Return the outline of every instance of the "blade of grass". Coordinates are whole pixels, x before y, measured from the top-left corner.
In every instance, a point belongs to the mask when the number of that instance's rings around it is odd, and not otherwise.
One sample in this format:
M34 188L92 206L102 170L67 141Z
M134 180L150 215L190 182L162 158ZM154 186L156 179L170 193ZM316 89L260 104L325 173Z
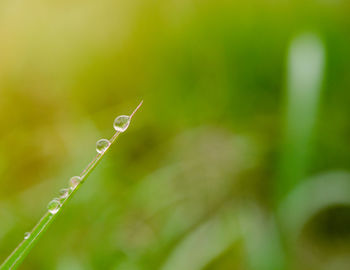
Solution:
M0 267L0 270L15 269L18 267L26 256L35 245L38 239L42 236L49 226L66 205L67 203L74 195L80 187L108 150L115 141L121 132L117 130L110 140L109 139L110 143L104 152L98 153L95 157L87 166L81 173L79 176L81 180L77 186L73 189L63 201L61 201L61 205L56 214L52 214L51 212L47 211L39 221L34 227L30 233L29 236L24 239L7 258ZM130 121L143 102L142 100L141 102L132 113L130 116Z
M316 34L310 33L305 33L296 37L291 43L288 53L286 104L284 135L282 148L282 152L276 184L275 197L275 202L277 206L287 195L295 187L305 178L311 160L310 158L313 151L313 145L316 135L315 130L319 113L326 54L324 44L321 39Z

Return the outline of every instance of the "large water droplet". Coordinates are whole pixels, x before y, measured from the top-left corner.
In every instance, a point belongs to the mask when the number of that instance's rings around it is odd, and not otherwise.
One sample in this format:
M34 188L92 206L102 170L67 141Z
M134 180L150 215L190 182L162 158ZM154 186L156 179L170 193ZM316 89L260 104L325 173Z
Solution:
M24 239L28 239L30 237L30 233L29 232L25 232L24 237Z
M58 199L54 198L56 199L54 199L51 201L49 203L47 207L49 212L52 214L56 214L58 211L61 205Z
M69 189L65 189L67 188L63 189L62 189L59 191L60 199L64 199L68 197L69 193Z
M110 143L107 139L101 139L97 141L96 146L96 150L98 153L102 153L109 147Z
M80 182L81 180L82 179L78 176L75 176L71 178L69 184L71 190L74 190Z
M130 123L130 116L125 115L121 115L116 118L114 122L114 128L116 131L123 132L127 129Z

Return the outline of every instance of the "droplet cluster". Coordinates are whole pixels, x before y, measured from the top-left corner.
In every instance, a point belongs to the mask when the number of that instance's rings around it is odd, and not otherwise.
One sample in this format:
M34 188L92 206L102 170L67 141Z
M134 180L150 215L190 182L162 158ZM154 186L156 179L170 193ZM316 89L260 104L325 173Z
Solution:
M65 188L60 190L59 194L59 198L55 198L49 202L47 208L50 213L54 215L58 212L63 203L82 181L82 178L79 176L73 176L69 181L69 188ZM113 126L117 132L122 132L126 131L130 124L131 116L122 115L115 118ZM111 143L108 139L101 139L96 142L96 151L100 154L104 153L109 147ZM30 233L26 232L23 239L27 239L30 237ZM143 103L140 103L139 107ZM138 109L137 108L134 112Z

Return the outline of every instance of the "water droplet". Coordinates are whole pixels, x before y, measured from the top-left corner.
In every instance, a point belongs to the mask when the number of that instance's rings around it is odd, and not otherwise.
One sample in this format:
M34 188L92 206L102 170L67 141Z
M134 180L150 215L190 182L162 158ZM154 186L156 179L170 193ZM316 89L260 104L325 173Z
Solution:
M114 128L116 131L123 132L127 129L130 123L130 116L125 115L121 115L116 118L114 122Z
M71 178L69 183L71 191L72 190L74 190L79 183L80 183L81 179L79 176L75 176Z
M30 237L30 233L28 232L27 231L24 235L24 239L28 239Z
M49 212L52 214L56 214L58 211L61 205L58 199L54 198L56 199L54 199L51 201L49 203L47 207Z
M64 199L68 197L69 193L69 189L65 189L67 188L63 189L62 189L59 191L60 199Z
M109 147L110 143L107 139L101 139L97 141L96 146L96 150L98 153L102 153Z

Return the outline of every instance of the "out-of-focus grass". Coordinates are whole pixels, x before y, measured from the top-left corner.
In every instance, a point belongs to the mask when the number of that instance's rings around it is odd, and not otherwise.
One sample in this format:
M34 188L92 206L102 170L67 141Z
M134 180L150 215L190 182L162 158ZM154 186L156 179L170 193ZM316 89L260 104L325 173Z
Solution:
M287 266L293 269L349 269L349 237L348 204L340 191L338 174L329 171L349 171L350 153L347 149L349 129L350 73L350 22L348 18L350 7L346 1L150 1L35 1L1 1L0 6L0 126L0 259L6 257L42 213L43 207L67 181L74 171L79 172L93 155L96 140L110 131L110 124L116 116L133 106L135 99L144 98L147 103L134 126L121 141L117 152L107 153L105 162L93 174L88 182L22 265L21 269L174 269L178 265L191 266L195 269L270 269ZM313 33L318 37L325 52L324 76L306 164L301 164L302 174L296 177L290 158L298 158L299 150L286 156L286 138L296 142L296 138L286 135L287 90L289 49L294 39L304 32ZM302 115L295 118L295 126L306 117L309 113L307 105ZM285 226L290 217L295 217L295 227ZM312 180L321 177L326 183ZM276 204L277 192L282 195Z

